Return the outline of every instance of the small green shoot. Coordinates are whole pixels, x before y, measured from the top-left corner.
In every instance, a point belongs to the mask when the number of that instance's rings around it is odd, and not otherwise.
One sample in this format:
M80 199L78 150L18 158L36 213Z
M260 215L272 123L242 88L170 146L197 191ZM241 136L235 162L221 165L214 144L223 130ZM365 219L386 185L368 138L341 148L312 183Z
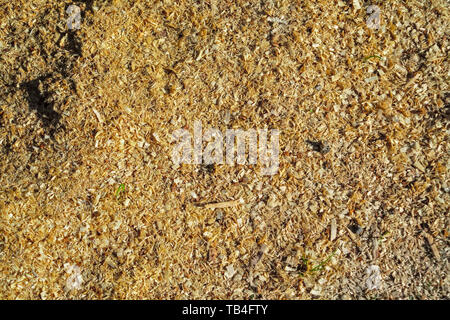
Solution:
M378 58L380 61L382 58L383 57L376 55L370 55L372 56L368 56L364 58L363 57L364 62L367 62L369 59L374 58Z
M121 183L116 191L116 199L118 200L120 196L121 193L125 191L125 184L122 183L122 185Z
M385 240L386 236L390 235L389 234L389 231L385 231L377 240L378 245L379 244L381 243Z
M335 254L337 250L337 249L333 251L333 253L324 260L322 261L316 266L310 270L312 272L321 271L325 266L331 259Z

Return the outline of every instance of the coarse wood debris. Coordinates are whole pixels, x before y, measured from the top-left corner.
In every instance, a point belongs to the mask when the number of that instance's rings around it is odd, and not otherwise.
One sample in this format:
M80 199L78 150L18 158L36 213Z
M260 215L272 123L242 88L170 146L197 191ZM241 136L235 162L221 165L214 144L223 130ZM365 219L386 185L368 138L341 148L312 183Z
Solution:
M278 0L246 1L60 0L0 0L0 298L7 299L449 299L449 271L449 70L449 5L447 0L409 1ZM172 133L181 128L193 133L194 121L200 121L204 128L231 129L280 129L279 171L273 176L261 175L260 165L174 165ZM68 5L78 5L81 13L80 30L68 30ZM368 27L368 5L380 8L379 29Z

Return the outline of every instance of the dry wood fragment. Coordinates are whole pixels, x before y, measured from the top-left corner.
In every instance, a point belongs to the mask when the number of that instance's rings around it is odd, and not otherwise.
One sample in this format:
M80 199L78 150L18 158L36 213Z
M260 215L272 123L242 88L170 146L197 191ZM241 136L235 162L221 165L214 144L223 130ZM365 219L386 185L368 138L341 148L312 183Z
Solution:
M197 205L208 209L214 209L231 207L236 206L243 203L244 202L240 199L238 200L226 201L224 202L210 203L202 205L203 204L199 204Z
M249 6L235 1L186 1L173 6L173 1L159 1L151 11L145 1L78 1L83 17L80 31L67 33L67 2L49 0L50 6L36 6L37 1L3 1L0 12L0 173L0 271L0 299L242 299L309 299L313 294L325 299L365 298L363 271L369 266L378 266L389 274L384 291L369 293L388 299L414 297L437 299L448 296L445 286L439 285L448 273L444 252L440 241L448 236L447 198L449 177L446 160L449 147L446 117L448 70L446 63L448 6L441 0L424 7L417 1L378 2L381 11L380 30L366 28L368 3L361 1L315 1L293 6L287 1L260 1ZM211 128L253 130L280 129L279 171L271 177L259 173L262 163L230 166L224 163L202 171L190 164L175 165L170 156L177 143L170 138L175 130L186 129L194 143L194 120L201 120L204 133ZM308 265L326 261L330 245L341 248L343 253L330 260L330 271L309 274ZM129 185L127 197L118 202L114 196L117 184ZM423 259L423 249L416 241L430 243L430 259ZM424 240L416 238L416 230L427 230ZM341 238L341 229L347 225L352 232ZM263 243L270 247L270 259L263 254ZM309 279L300 280L297 274L301 270ZM245 208L234 199L245 199ZM382 235L368 227L378 226ZM72 272L60 269L67 264ZM307 137L314 144L304 145ZM373 56L384 59L360 59Z
M345 227L348 232L349 235L353 242L359 246L361 245L359 240L353 232L347 227Z
M423 234L429 245L432 251L434 257L438 260L440 260L440 254L435 244L434 245L434 240L432 236L429 234L425 232L423 232Z
M97 118L100 123L103 123L103 119L99 112L94 108L92 109Z
M421 73L419 72L417 72L413 77L409 79L405 86L405 88L408 88L420 77Z
M268 247L266 246L268 245L263 244L259 249L259 250L256 256L253 257L250 263L251 268L254 268L262 258L265 252L267 252Z
M331 222L330 239L332 241L336 238L337 230L337 225L336 220L334 217Z

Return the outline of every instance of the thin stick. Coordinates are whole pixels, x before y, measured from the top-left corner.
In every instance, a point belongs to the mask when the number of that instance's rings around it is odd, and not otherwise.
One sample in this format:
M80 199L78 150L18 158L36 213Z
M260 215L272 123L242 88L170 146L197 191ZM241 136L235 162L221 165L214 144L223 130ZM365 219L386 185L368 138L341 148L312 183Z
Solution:
M215 203L210 203L205 205L204 207L208 209L226 208L229 207L236 206L242 203L242 201L240 200L234 200L232 201L221 202Z

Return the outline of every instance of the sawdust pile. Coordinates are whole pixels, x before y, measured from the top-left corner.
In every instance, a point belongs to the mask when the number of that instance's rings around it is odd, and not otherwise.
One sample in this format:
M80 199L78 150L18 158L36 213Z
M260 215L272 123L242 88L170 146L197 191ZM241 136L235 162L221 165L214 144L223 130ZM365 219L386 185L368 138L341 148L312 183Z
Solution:
M0 297L8 299L185 299L311 299L448 298L449 124L448 1L425 1L235 1L88 1L0 0ZM280 129L280 170L273 176L262 176L257 165L174 165L170 157L174 146L171 134L182 127L192 132L195 119L201 121L205 128ZM81 30L67 30L68 5L81 7ZM370 4L380 7L381 19L378 31L367 26L367 8Z

